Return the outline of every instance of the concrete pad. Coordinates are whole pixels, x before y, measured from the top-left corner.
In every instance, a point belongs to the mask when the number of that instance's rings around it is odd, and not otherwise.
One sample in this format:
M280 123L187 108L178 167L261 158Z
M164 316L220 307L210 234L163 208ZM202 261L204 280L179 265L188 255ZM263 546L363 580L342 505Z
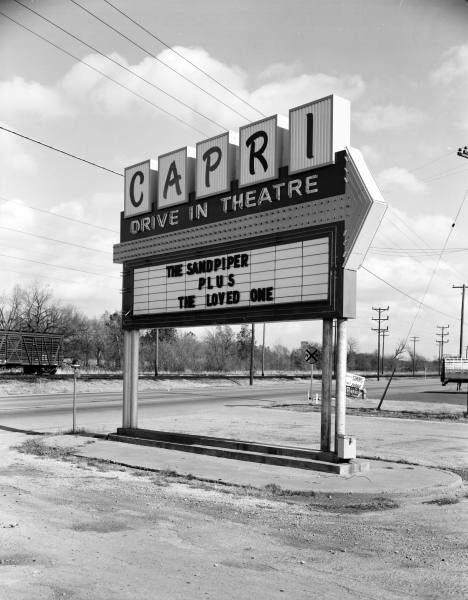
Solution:
M198 479L259 488L273 484L287 491L343 495L354 494L376 496L381 494L403 497L418 497L452 493L463 484L459 475L437 469L386 462L372 461L369 472L343 476L278 466L252 463L151 447L104 440L93 440L91 444L88 437L87 445L83 445L77 452L78 456L108 461L116 464L156 471L173 471L182 476L190 475Z

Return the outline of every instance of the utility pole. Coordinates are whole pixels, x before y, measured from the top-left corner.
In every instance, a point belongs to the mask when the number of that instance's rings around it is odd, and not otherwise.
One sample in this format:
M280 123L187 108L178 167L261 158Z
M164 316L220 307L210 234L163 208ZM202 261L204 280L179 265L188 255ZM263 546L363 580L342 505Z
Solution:
M256 324L252 323L251 328L251 342L250 363L250 372L249 383L252 387L254 380L254 361L255 339L255 325Z
M413 347L412 366L412 375L414 378L415 374L415 370L416 350L416 342L419 341L420 338L415 336L413 336L409 339L413 342Z
M262 352L262 377L264 377L264 373L265 357L265 323L263 323L263 333Z
M461 316L460 332L459 353L459 357L462 358L463 356L463 338L464 316L464 310L465 294L465 290L468 286L468 285L464 284L460 286L451 285L453 289L462 289Z
M382 334L382 349L381 368L381 373L383 377L384 375L384 364L385 350L384 352L385 344L385 339L389 334L388 327L387 325L387 329L382 331L381 336Z
M440 338L436 340L439 346L439 376L441 372L441 361L442 363L444 345L450 340L446 339L448 334L449 325L445 326L441 326L437 325L437 329L440 329L441 331L437 331L436 334Z
M381 332L384 331L383 327L381 326L381 322L388 321L389 317L382 317L382 313L390 310L388 305L387 308L377 307L378 308L372 307L372 310L378 312L378 317L371 319L378 322L378 328L372 328L372 331L378 331L378 340L377 361L377 380L380 381L380 344ZM385 331L388 331L388 325L385 329Z
M153 331L155 331L155 337L154 358L154 371L155 377L159 377L159 329L157 328Z

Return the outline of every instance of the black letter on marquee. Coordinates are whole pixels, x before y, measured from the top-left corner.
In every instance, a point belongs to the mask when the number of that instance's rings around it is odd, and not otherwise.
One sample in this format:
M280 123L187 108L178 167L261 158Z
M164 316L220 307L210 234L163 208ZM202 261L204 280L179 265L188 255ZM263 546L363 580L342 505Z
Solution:
M255 175L254 159L257 158L263 166L265 173L268 168L268 164L266 160L263 155L263 151L264 152L268 143L268 134L264 131L258 131L250 136L246 141L246 145L250 148L249 169L250 175ZM263 138L263 143L260 149L257 150L255 147L255 143L258 138Z
M314 120L313 117L313 113L309 113L305 116L307 116L307 157L308 159L312 159L314 157L313 152L313 124Z
M139 184L142 184L144 180L143 172L137 170L132 177L130 183L129 190L131 203L136 207L140 206L143 200L143 192L140 192L139 200L135 200L134 191L135 180L139 177Z
M177 171L176 165L173 160L168 170L164 187L163 194L164 199L167 199L167 194L169 186L176 185L176 191L177 195L181 195L180 181L182 177Z
M214 171L219 165L221 161L222 156L222 152L220 148L216 146L213 146L206 151L201 158L206 162L205 175L205 185L208 189L210 186L210 172ZM211 156L216 153L217 157L212 165L211 163Z

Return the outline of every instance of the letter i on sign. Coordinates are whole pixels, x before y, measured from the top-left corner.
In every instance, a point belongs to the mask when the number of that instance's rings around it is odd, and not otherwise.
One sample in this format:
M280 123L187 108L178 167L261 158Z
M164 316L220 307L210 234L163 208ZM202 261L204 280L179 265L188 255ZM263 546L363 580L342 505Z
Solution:
M334 163L336 152L350 145L350 102L338 96L332 95L316 101L291 109L289 120L290 126L289 173L292 174Z

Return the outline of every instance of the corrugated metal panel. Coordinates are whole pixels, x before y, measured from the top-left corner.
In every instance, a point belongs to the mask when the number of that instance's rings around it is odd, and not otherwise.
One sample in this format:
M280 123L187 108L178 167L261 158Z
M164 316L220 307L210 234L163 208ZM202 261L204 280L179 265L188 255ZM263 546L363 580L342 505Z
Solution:
M227 132L213 138L197 143L196 148L197 157L196 166L196 198L202 198L213 194L222 193L230 189L230 175L233 171L229 164L230 158L228 150L229 146L229 133ZM219 159L217 154L212 156L211 166L219 161L217 168L209 173L209 186L206 185L206 177L207 161L203 160L203 156L209 149L216 147L220 149L221 154Z
M333 95L290 110L290 173L294 173L328 164L334 161L333 142ZM307 114L313 115L312 157L308 158L307 145L307 137L308 131Z
M277 145L278 141L277 136L277 116L276 115L239 128L240 165L239 166L239 187L245 186L266 181L277 178L279 166ZM246 141L257 132L264 132L266 135L265 141L266 145L264 151L261 155L266 163L264 166L258 158L254 159L254 175L250 171L250 165L251 147L246 146ZM254 150L259 151L263 146L264 140L260 137L255 143Z
M151 211L152 202L156 199L157 183L156 161L148 160L126 168L124 175L124 215L126 218L146 213Z
M158 161L159 172L158 193L158 209L170 207L188 202L188 195L193 189L193 175L195 152L194 148L187 147L159 156ZM167 178L172 179L170 172L171 165L175 166L176 171L171 173L179 176L178 185L169 185L164 195Z
M195 174L195 186L197 198L204 198L213 194L219 194L229 191L231 184L231 180L235 178L236 164L236 153L235 144L238 144L239 139L237 135L230 131L198 143L197 146L197 158ZM209 173L209 188L206 184L206 173L207 161L202 159L206 151L214 147L218 147L221 152L221 157L218 167ZM216 164L217 160L217 154L213 155L211 165Z

